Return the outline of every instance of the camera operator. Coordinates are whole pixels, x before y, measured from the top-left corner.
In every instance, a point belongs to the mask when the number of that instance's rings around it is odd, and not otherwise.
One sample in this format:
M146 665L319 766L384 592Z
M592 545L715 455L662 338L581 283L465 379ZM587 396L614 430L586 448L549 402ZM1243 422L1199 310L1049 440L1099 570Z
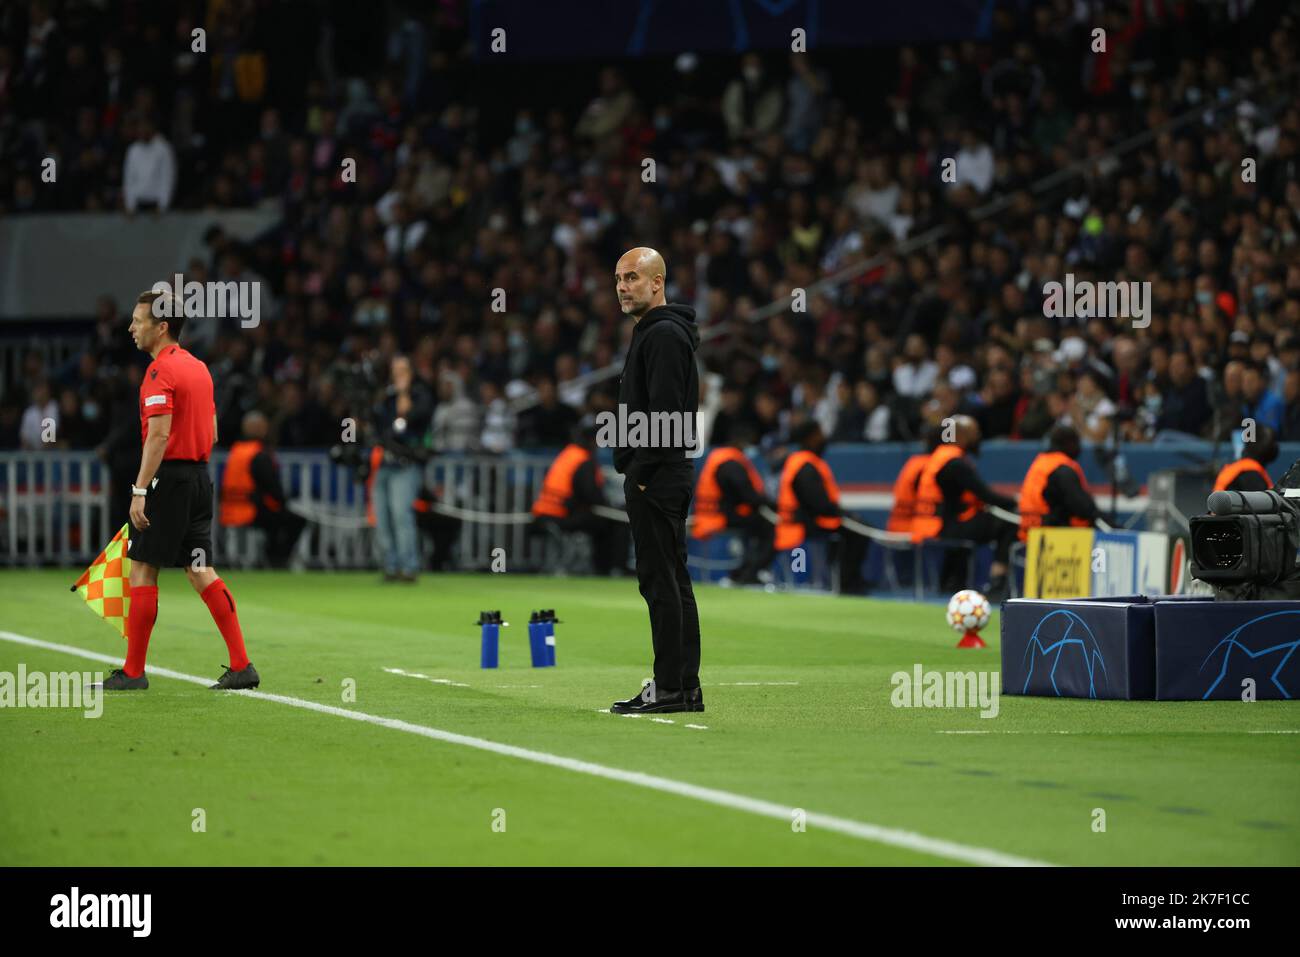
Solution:
M1212 491L1266 491L1274 486L1266 469L1279 455L1279 447L1275 431L1267 426L1260 425L1257 429L1254 441L1244 444L1241 458L1224 466L1217 476Z
M1264 491L1215 490L1207 499L1207 509L1212 514L1190 518L1192 576L1213 586L1218 601L1277 600L1300 600L1300 565L1296 562L1300 547L1300 463L1298 459L1275 488Z
M416 517L413 506L421 490L423 470L428 454L424 443L433 415L433 398L427 387L414 376L410 360L402 355L395 355L390 364L390 382L382 398L372 411L371 422L374 441L383 451L374 480L373 501L385 581L415 582L420 566Z

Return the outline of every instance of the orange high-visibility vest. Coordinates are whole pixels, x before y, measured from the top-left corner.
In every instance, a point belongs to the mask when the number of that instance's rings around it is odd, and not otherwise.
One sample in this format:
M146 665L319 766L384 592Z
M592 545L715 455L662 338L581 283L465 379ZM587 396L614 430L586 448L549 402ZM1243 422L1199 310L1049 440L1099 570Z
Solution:
M383 449L381 445L372 446L370 457L370 466L365 485L367 501L367 522L371 527L378 525L373 504L373 488L377 473L383 461Z
M695 493L695 519L691 533L691 538L704 539L726 528L727 517L721 508L722 491L717 479L717 472L720 466L729 461L738 462L744 467L755 490L762 496L764 490L762 479L746 455L738 448L723 446L713 450L708 456L699 476ZM752 514L752 506L739 502L736 507L737 515L746 516Z
M221 525L228 527L238 527L253 524L257 513L255 498L256 488L251 469L252 461L263 448L261 441L244 440L233 443L228 455L221 483L219 518Z
M1068 466L1075 472L1085 493L1088 489L1082 468L1074 459L1062 452L1044 452L1036 456L1026 474L1018 501L1020 520L1018 536L1021 541L1027 540L1029 529L1042 526L1049 510L1045 497L1045 489L1050 475L1060 466ZM1068 526L1086 528L1093 524L1088 519L1072 516L1069 520Z
M912 528L919 477L930 456L930 452L914 454L906 462L900 471L893 488L893 504L886 528L888 532L910 532Z
M1255 460L1247 457L1227 464L1218 474L1212 491L1227 491L1234 480L1247 471L1254 471L1262 475L1268 488L1273 488L1273 483L1264 466Z
M820 474L830 500L835 505L839 505L840 493L832 473L826 462L810 450L801 450L791 454L785 462L780 479L778 497L778 511L779 521L775 529L774 546L777 550L787 550L800 546L807 535L804 524L795 520L799 505L793 486L795 477L804 464L812 464ZM832 530L840 527L841 519L837 516L817 516L814 521L821 529Z
M922 469L918 480L916 500L911 532L913 542L919 542L925 539L938 536L942 530L943 518L942 509L944 498L937 481L938 474L948 463L964 455L964 450L954 443L943 443L934 450ZM973 517L982 509L983 504L971 491L964 491L960 500L964 506L956 521L965 521Z
M574 492L574 477L578 468L593 457L588 450L576 444L570 444L561 451L547 471L538 496L531 509L533 516L567 517L570 513L569 502ZM597 485L603 484L603 474L597 469L595 478Z

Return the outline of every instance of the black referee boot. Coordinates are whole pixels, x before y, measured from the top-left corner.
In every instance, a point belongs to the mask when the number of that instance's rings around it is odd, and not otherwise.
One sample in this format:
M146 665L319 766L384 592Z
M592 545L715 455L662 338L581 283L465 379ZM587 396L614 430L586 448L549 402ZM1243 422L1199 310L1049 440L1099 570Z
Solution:
M93 683L89 687L107 691L147 690L149 686L147 676L143 673L137 677L133 677L126 675L123 669L113 669L103 682Z
M214 685L209 686L213 690L240 690L257 688L260 682L260 678L251 661L244 669L237 671L227 666L224 672Z
M704 701L701 687L696 687L683 690L686 706L685 710L691 712L705 712Z
M646 679L639 694L629 699L616 702L611 706L610 711L616 714L643 714L684 712L690 710L684 692L680 690L673 691L657 689L656 684L652 679Z

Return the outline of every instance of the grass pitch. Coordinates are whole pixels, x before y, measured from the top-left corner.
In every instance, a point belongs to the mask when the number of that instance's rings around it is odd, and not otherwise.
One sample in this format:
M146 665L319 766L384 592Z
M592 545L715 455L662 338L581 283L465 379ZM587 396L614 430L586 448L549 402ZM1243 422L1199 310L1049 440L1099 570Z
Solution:
M157 673L158 668L215 680L226 652L206 609L178 572L165 572L150 656L151 690L107 697L98 720L71 709L0 709L0 865L195 865L754 864L893 865L967 863L992 855L1080 865L1296 865L1300 860L1300 709L1292 702L1104 702L1003 697L997 718L981 719L977 709L903 709L890 706L895 671L999 670L996 614L987 631L988 651L958 651L940 606L697 587L703 633L705 714L667 716L672 724L600 712L637 689L651 659L646 611L633 581L426 574L417 586L381 585L373 574L228 573L251 655L264 679L261 691L295 701L218 692ZM68 592L69 571L0 571L0 630L117 658L125 643ZM0 638L0 671L107 671L112 665ZM304 701L599 766L598 774L318 710ZM531 609L557 608L558 668L529 668L526 622ZM491 607L506 615L499 670L479 670L477 612ZM611 768L726 793L720 804L600 774ZM805 831L795 829L796 808L809 814ZM345 680L355 681L355 701L344 700ZM822 827L818 814L850 825Z

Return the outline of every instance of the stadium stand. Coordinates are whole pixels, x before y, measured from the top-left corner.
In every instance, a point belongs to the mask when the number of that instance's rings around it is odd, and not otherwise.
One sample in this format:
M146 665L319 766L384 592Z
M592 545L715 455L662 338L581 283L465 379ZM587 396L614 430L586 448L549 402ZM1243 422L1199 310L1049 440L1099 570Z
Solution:
M1226 439L1244 416L1258 417L1283 443L1300 440L1300 121L1297 22L1273 4L1164 3L998 5L987 37L887 50L883 90L855 88L852 57L680 56L635 76L598 62L565 66L556 89L520 89L493 115L471 94L475 59L460 4L394 7L378 21L341 6L225 0L171 5L34 1L0 11L0 219L14 222L77 212L143 217L269 209L276 225L248 241L214 226L186 278L259 278L267 292L266 321L256 328L193 324L186 344L213 367L223 445L237 440L248 412L267 416L270 444L285 450L331 447L345 418L366 418L394 354L404 351L438 403L426 444L434 454L559 447L572 425L613 407L613 384L630 331L618 313L609 267L620 250L653 236L669 263L668 299L695 304L704 330L701 418L708 444L725 443L734 428L753 429L769 472L778 472L795 430L813 420L834 443L908 443L948 416L971 415L986 440L1042 441L1056 425L1074 426L1087 442ZM105 295L68 320L60 349L11 331L3 339L0 449L94 449L109 468L132 459L134 392L143 363L124 333L130 303ZM1080 280L1151 283L1148 326L1087 312L1047 316L1045 287L1069 274ZM170 51L200 25L214 55L203 59ZM1085 56L1097 7L1111 40L1107 54ZM650 152L662 158L649 186L630 174ZM58 182L41 182L41 161L58 160ZM57 443L41 441L44 420L57 421ZM495 288L507 289L505 312L493 310ZM356 183L342 177L343 160L356 160ZM284 76L312 77L290 90Z

